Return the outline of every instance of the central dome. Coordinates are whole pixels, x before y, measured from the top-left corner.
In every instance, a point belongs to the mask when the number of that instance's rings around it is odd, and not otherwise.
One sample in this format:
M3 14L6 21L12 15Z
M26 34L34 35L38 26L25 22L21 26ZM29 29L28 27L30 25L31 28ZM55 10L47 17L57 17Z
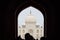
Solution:
M25 20L25 22L36 22L36 20L35 16L34 16L31 14L27 16Z

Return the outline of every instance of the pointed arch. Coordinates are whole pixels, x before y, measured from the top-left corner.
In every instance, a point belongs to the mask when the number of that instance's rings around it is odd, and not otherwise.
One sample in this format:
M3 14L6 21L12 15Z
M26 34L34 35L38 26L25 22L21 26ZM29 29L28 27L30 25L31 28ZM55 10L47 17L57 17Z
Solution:
M39 11L39 10L31 6L30 6L21 11L18 16L18 37L20 35L22 36L23 39L23 36L22 35L24 35L24 34L29 32L29 33L34 34L32 36L37 35L37 34L35 34L37 30L38 29L39 30L39 33L38 33L40 35L39 38L44 36L44 18L43 15L41 11ZM23 34L23 32L21 32L21 35L20 33L19 30L21 30L22 31L23 27L22 25L25 25L26 26L24 29L25 30L25 33ZM39 25L39 27L36 27L37 25ZM27 16L27 20L25 20ZM28 23L25 23L27 21ZM28 32L26 31L29 30ZM33 24L32 26L31 24ZM41 28L41 26L43 27ZM34 32L32 32L33 30ZM20 28L20 27L22 27ZM30 29L32 29L30 30ZM32 22L32 23L31 22ZM34 22L34 23L33 23ZM25 24L24 24L25 23ZM30 23L31 23L31 24ZM36 30L36 31L35 30ZM41 31L42 30L42 31ZM29 31L30 31L30 32ZM41 32L40 31L41 31ZM41 34L41 35L40 34ZM36 38L36 37L35 37ZM40 40L40 39L39 40Z
M20 18L23 17L25 19L25 17L31 13L32 15L37 16L37 18L41 21L43 20L43 22L44 22L43 18L44 18L44 16L42 12L36 8L32 6L30 6L22 10L21 12L20 11L17 18L21 17ZM32 13L30 11L34 11ZM17 20L20 21L20 19ZM25 15L24 17L23 15ZM22 19L21 21L23 21ZM39 17L42 17L42 18ZM22 15L22 16L21 15ZM38 15L38 16L37 15ZM39 18L40 18L40 19ZM41 20L40 19L41 19Z
M35 2L26 2L24 3L20 6L18 6L15 12L15 21L16 19L15 24L15 36L16 38L18 34L17 33L17 25L18 25L17 21L18 19L17 20L19 13L20 12L24 9L30 6L31 6L41 11L44 17L44 34L45 38L47 35L47 17L46 12L47 14L46 10L47 11L43 6L42 4L39 4Z

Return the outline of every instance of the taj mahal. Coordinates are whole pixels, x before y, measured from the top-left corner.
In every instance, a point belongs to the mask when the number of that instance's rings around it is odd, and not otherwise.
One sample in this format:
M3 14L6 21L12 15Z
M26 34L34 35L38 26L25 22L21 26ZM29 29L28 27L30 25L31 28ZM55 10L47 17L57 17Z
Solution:
M18 30L18 35L21 35L21 38L25 39L25 34L28 33L34 37L36 39L40 40L40 38L44 36L44 31L43 26L37 25L36 24L36 17L31 14L31 11L30 14L25 18L25 22L24 23L26 24L21 26L23 27L19 27Z

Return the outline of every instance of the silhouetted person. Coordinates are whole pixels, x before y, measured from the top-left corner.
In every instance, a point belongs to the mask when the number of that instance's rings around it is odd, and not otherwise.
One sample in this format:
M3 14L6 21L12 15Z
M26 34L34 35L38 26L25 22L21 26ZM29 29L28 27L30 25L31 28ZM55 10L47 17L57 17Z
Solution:
M26 33L25 36L25 40L36 40L28 33Z

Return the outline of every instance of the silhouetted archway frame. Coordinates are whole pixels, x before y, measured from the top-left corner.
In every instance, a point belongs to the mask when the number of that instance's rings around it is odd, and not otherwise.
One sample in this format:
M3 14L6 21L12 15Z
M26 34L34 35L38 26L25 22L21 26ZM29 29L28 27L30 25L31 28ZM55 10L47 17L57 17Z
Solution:
M30 6L31 6L41 11L44 17L44 37L47 37L47 13L48 13L47 9L44 7L45 6L39 3L39 5L37 2L33 1L27 1L17 7L15 13L15 38L19 37L17 36L18 34L17 35L18 31L17 29L18 27L18 19L17 18L20 12L24 9Z

